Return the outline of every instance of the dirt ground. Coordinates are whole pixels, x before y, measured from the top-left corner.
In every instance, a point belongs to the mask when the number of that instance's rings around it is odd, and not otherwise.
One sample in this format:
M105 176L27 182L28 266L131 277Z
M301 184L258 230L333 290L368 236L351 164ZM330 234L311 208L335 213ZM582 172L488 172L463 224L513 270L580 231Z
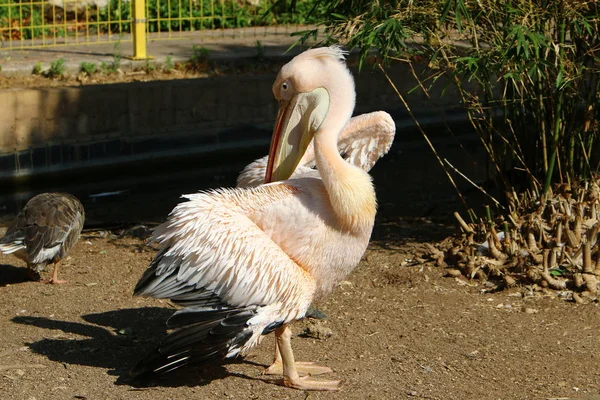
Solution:
M155 253L139 239L97 232L85 234L62 265L60 276L68 280L66 285L26 282L24 264L11 256L0 256L0 399L39 399L261 399L364 399L368 398L487 399L600 398L599 337L600 315L596 304L578 305L549 296L532 295L524 288L492 294L484 293L483 287L446 277L441 268L419 265L412 261L426 231L435 238L449 229L427 219L380 220L371 245L360 266L329 298L317 305L329 318L323 321L302 321L295 324L293 344L297 359L315 361L333 368L332 378L342 380L341 391L333 393L307 393L276 386L261 376L261 370L270 362L273 348L272 334L245 358L225 365L185 370L148 386L132 383L127 376L128 370L165 335L164 322L173 311L168 302L132 297L132 289ZM300 335L307 330L326 335Z
M135 68L125 67L114 72L97 72L90 75L83 73L74 73L66 71L63 76L53 78L44 76L44 74L29 74L13 76L7 76L0 74L0 89L31 88L48 88L69 86L74 87L85 85L107 84L164 80L200 78L212 76L251 74L251 75L267 73L272 75L276 74L285 61L284 59L275 60L271 59L255 58L243 62L231 61L216 61L201 60L194 63L190 61L175 63L173 69L166 71L163 66L155 62L150 62L146 65L139 65Z

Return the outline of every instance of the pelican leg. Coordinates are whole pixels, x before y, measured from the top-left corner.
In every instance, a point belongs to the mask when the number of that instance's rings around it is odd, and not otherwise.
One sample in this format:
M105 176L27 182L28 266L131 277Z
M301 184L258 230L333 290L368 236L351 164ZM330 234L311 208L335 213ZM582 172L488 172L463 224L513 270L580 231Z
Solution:
M304 390L339 390L339 381L325 381L317 380L309 376L300 377L295 361L291 345L291 330L286 324L275 331L277 344L281 357L283 372L283 377L282 384L287 387Z
M54 265L53 273L52 277L48 282L48 283L53 284L62 284L68 282L65 280L59 280L58 277L58 262L55 262Z
M295 364L297 371L300 376L324 374L334 372L328 367L324 366L320 366L312 362L308 362L296 361ZM268 375L283 375L283 367L281 355L277 341L275 343L275 352L273 364L268 367L264 370L263 374Z

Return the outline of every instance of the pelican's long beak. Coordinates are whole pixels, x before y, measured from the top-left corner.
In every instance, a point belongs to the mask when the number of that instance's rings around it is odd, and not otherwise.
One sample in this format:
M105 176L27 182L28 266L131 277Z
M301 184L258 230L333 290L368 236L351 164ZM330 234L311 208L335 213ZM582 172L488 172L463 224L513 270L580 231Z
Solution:
M265 183L288 179L293 173L311 141L325 118L329 109L329 94L325 88L318 88L310 92L298 94L288 101L280 101L278 114L272 137L266 174Z

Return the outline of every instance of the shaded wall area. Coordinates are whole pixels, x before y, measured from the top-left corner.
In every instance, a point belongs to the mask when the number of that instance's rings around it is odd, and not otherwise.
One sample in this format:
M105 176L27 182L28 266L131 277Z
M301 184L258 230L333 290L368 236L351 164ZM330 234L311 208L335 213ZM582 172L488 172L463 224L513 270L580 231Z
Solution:
M262 145L268 141L277 106L270 88L275 77L269 74L254 76L225 76L208 78L37 89L16 89L0 91L0 179L13 179L56 171L136 161L148 158L194 153L205 153L234 148L239 149ZM392 89L380 72L367 68L356 75L357 103L356 114L381 109L391 113L398 119L404 118L406 114ZM414 111L421 114L434 114L439 116L455 107L457 98L449 94L432 93L432 100L427 100L419 90L407 96ZM417 84L406 76L410 73L407 67L399 65L389 70L391 75L405 94Z

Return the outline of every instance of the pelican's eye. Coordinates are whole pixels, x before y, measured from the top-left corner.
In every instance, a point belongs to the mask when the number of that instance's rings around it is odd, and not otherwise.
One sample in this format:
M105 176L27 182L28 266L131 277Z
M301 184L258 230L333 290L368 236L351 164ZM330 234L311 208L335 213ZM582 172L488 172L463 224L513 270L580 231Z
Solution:
M277 93L276 96L278 96L282 99L289 100L293 94L293 86L292 82L288 79L284 81L279 83L279 89L276 89Z

